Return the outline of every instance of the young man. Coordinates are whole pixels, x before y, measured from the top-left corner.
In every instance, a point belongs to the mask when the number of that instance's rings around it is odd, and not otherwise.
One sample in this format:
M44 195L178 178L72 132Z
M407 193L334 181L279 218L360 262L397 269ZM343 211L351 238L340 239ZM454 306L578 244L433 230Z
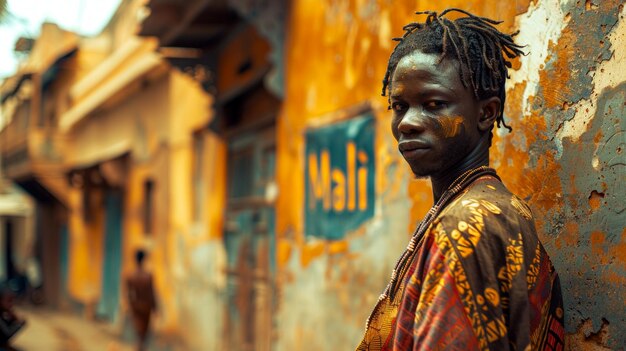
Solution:
M141 250L136 250L135 257L137 268L128 278L126 282L130 309L132 314L133 323L138 339L137 351L144 350L150 323L151 316L152 312L156 310L156 301L154 293L152 274L144 269L143 264L145 257L145 252Z
M417 12L427 15L426 22L405 25L405 33L392 53L383 85L383 96L388 94L390 107L393 111L392 132L398 143L399 150L415 175L431 179L435 203L416 230L406 250L400 258L385 289L367 322L366 331L358 350L563 350L563 308L558 276L537 236L531 212L527 205L505 187L489 164L489 151L494 123L508 128L503 119L508 60L522 54L521 47L514 43L511 35L502 34L493 25L500 23L452 8L438 14L434 12ZM453 21L445 16L453 11L461 13L461 17Z

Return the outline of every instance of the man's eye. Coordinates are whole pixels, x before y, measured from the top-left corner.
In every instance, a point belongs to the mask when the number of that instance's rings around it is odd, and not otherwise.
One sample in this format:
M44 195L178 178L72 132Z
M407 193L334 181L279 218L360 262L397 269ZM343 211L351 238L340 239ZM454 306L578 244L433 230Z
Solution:
M433 101L429 101L424 104L425 108L433 110L434 109L439 109L444 108L448 105L443 101L437 100L431 100Z
M400 103L396 102L393 102L391 106L394 111L402 111L406 108L405 104Z

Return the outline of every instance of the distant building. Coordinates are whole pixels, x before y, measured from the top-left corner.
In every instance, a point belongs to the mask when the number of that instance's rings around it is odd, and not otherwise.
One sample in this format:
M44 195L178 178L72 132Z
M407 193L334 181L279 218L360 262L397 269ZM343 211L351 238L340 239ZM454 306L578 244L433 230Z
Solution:
M22 188L34 199L35 219L30 221L29 230L34 231L34 236L17 237L28 242L26 251L30 257L36 260L32 267L39 266L44 300L53 305L60 305L63 294L63 280L65 276L62 268L67 266L66 191L68 187L63 168L63 142L56 130L57 117L64 108L63 90L68 85L58 84L59 76L63 79L74 74L70 68L73 63L79 38L74 34L63 30L54 24L46 23L42 26L41 36L35 41L21 38L17 43L16 49L24 52L27 56L15 75L5 80L0 88L0 103L3 118L0 134L0 146L3 175Z

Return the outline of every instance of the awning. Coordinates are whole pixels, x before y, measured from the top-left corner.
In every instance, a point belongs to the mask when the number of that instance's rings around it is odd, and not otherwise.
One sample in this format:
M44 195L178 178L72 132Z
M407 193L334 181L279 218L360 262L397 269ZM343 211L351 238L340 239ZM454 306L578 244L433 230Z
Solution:
M33 210L30 204L26 200L23 195L10 193L8 194L0 194L0 216L27 216L32 214Z

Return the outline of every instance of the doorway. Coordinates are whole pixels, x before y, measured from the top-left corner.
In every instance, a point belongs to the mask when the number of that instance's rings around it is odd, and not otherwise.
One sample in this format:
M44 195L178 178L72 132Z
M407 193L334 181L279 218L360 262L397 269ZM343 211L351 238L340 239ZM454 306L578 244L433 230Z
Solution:
M225 330L229 349L247 351L267 351L271 350L273 327L273 312L275 304L275 286L274 282L275 262L274 248L275 244L275 221L274 198L276 193L275 178L275 129L272 124L257 132L247 133L230 138L228 149L228 192L224 240L227 256L227 310Z
M121 190L113 189L107 189L104 201L105 220L104 227L104 253L101 292L101 296L97 308L97 313L99 317L111 321L116 321L119 313L119 307L121 288L122 240L123 210L123 198Z
M4 264L6 271L6 280L7 284L12 290L19 289L19 286L14 286L16 283L17 270L14 264L14 242L13 244L14 236L13 238L14 226L13 221L11 217L6 217L4 221L4 260L5 260Z

